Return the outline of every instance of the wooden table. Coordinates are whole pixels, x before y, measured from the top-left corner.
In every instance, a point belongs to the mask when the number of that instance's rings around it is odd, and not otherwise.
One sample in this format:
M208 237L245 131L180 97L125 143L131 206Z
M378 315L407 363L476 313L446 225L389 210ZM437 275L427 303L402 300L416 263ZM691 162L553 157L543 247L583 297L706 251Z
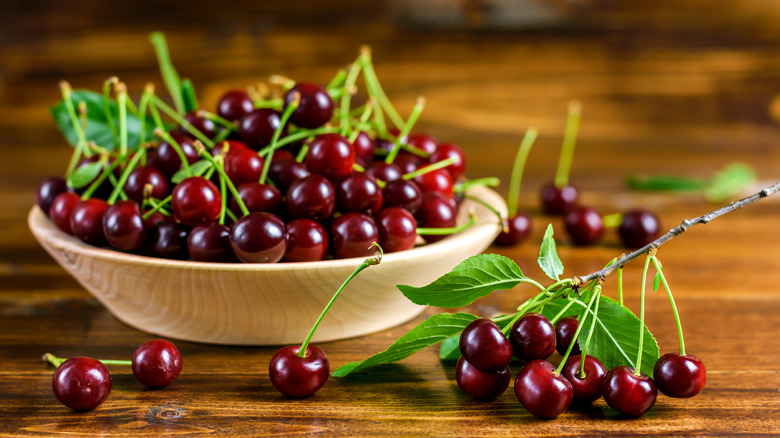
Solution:
M635 9L621 3L536 1L536 19L501 2L464 1L430 14L421 2L330 2L325 9L300 2L232 2L228 5L175 2L83 2L78 7L60 2L36 2L37 11L19 2L4 6L0 26L0 200L0 436L212 434L291 436L296 434L437 436L637 434L780 434L780 358L779 195L694 229L661 248L659 254L679 305L688 351L701 357L708 368L708 386L694 399L678 400L660 396L654 409L639 419L624 419L600 400L588 408L568 411L554 420L539 421L524 410L510 390L491 404L474 401L456 387L453 364L439 362L436 349L427 349L394 366L379 367L343 380L332 378L316 396L292 401L275 392L268 379L267 364L275 348L237 348L178 342L184 358L184 371L174 384L162 390L144 390L127 368L111 367L114 383L110 398L94 412L75 413L55 401L50 386L52 370L39 360L43 353L124 358L150 336L120 323L48 257L27 230L25 219L40 179L64 171L69 151L46 111L58 98L57 82L64 77L79 88L98 89L109 75L118 75L136 96L150 80L162 88L146 33L165 30L178 71L194 81L204 107L210 108L227 88L265 80L272 72L323 83L356 56L360 44L372 44L377 72L391 98L406 115L419 94L428 98L418 129L461 145L469 155L469 174L472 178L495 175L507 182L512 158L523 132L532 124L540 130L523 186L521 205L534 213L535 236L518 248L488 250L512 257L532 278L544 278L534 262L546 223L555 225L566 275L588 274L624 251L611 231L600 245L582 249L566 244L560 219L540 215L536 192L554 173L568 100L579 98L585 110L571 179L583 192L583 201L609 214L642 205L659 213L665 229L717 207L697 196L629 192L622 180L628 173L667 173L706 177L734 159L753 165L765 186L778 181L780 129L775 122L780 88L780 10L769 1L725 0L717 2L657 2ZM379 352L421 319L366 337L323 344L333 367ZM647 320L664 353L677 348L675 323L665 295L649 295ZM520 287L492 295L463 310L485 315L512 310L533 292ZM627 304L637 312L641 261L626 268ZM616 297L615 280L607 279L605 294Z

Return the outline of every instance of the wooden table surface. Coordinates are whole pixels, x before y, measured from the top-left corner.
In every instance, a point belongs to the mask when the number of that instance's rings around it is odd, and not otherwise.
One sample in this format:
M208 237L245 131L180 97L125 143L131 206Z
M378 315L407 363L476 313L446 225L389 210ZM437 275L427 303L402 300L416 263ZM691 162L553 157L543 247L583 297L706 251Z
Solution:
M566 275L588 274L624 251L611 231L600 245L582 249L566 244L560 220L540 215L536 192L553 176L569 99L580 98L584 112L571 179L583 192L583 201L609 214L642 205L659 213L665 230L716 207L697 196L629 192L623 181L627 173L667 173L705 177L736 159L755 167L762 185L780 181L780 130L774 118L780 111L780 8L773 3L757 0L623 2L565 1L490 2L475 1L328 2L319 7L303 2L121 2L4 2L0 19L0 230L0 436L214 434L291 436L296 434L443 436L636 434L681 435L780 434L780 291L780 195L693 229L662 247L659 254L679 305L688 351L701 357L708 369L708 384L699 396L685 401L660 396L655 407L640 419L624 419L599 399L591 408L568 411L554 420L537 420L524 410L510 390L493 403L476 402L456 387L453 364L441 363L433 347L395 365L376 368L342 380L332 378L316 396L292 401L274 391L266 368L275 348L243 348L177 342L184 359L184 373L167 389L147 390L134 380L129 368L111 367L114 383L110 398L94 412L76 413L56 402L50 387L52 369L39 360L43 353L126 359L149 335L122 324L51 260L32 237L25 222L39 180L63 172L70 152L46 111L58 98L57 81L67 79L77 88L98 89L110 74L121 77L136 98L147 81L161 84L147 34L154 29L166 31L176 68L194 81L204 107L212 108L221 93L230 87L263 81L272 73L323 83L355 57L361 43L373 46L376 69L390 97L406 115L418 94L428 98L418 129L461 145L469 153L469 177L498 176L508 182L511 160L524 131L532 124L541 130L524 179L521 206L533 212L535 232L530 241L516 248L487 250L510 256L533 278L544 278L534 262L546 223L555 225ZM381 350L423 318L370 336L322 344L334 367ZM664 293L649 295L647 321L664 353L677 349L676 328ZM493 294L464 310L484 315L510 311L530 296L532 290L521 287ZM638 312L639 261L626 268L627 305ZM616 297L615 280L608 278L604 293Z

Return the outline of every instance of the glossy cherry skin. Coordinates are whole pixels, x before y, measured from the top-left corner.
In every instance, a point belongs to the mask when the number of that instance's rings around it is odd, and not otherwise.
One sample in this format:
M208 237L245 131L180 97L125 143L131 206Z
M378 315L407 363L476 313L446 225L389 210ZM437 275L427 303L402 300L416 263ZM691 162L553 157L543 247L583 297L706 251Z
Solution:
M352 143L353 149L355 152L355 156L356 162L358 162L365 166L367 164L371 161L374 155L376 146L374 140L365 132L361 131Z
M171 176L177 172L182 166L182 161L175 148L166 141L162 141L157 149L157 162L160 170L167 175ZM187 135L176 132L169 133L179 146L189 164L193 164L200 159L198 152L195 148L193 139Z
M473 321L466 326L460 336L459 346L462 356L474 367L483 372L497 372L506 368L512 360L513 354L512 346L496 324L489 319L480 318Z
M249 182L239 185L237 190L242 201L250 212L265 212L272 213L278 216L281 215L284 209L284 204L282 196L278 189L268 184L261 184L257 182ZM242 214L236 200L232 198L231 203L231 209L238 217Z
M456 372L455 377L459 387L466 393L478 400L485 401L492 401L505 392L509 385L511 378L511 374L507 365L501 370L494 372L487 372L481 371L472 365L461 356L456 365Z
M300 102L298 106L292 113L290 117L291 122L300 127L311 129L322 126L330 120L333 114L334 104L332 99L325 88L313 83L299 82L284 94L284 104L285 108L293 101L295 92L300 93Z
M574 244L582 246L591 245L599 241L604 233L604 227L601 215L594 209L590 207L578 207L565 214L565 228L569 236Z
M418 237L416 223L414 216L406 210L398 207L390 207L382 210L376 215L375 220L379 233L379 243L385 253L395 252L410 249L414 247Z
M633 368L626 366L617 366L608 372L605 378L603 389L603 396L608 405L619 412L628 416L637 417L642 415L648 411L655 403L657 396L657 389L653 380L643 373L639 376L635 376Z
M422 192L419 187L414 181L401 179L397 179L386 183L385 187L382 189L383 205L384 208L395 207L403 208L413 214L417 211L422 201Z
M306 218L314 220L324 220L331 216L335 208L335 191L332 184L322 175L313 174L293 182L287 191L286 202L287 211L292 218Z
M438 147L438 143L436 139L429 135L421 133L413 133L407 136L407 145L414 147L430 155L434 153Z
M529 313L522 316L513 326L509 334L509 339L512 345L514 355L517 359L528 361L536 359L545 359L552 355L555 351L556 343L556 334L553 326L546 317L538 313Z
M444 168L450 175L453 181L458 181L465 173L467 164L466 155L460 147L451 143L441 143L431 155L429 160L432 164L450 158L457 158L457 162Z
M286 250L286 230L284 222L277 216L269 213L255 212L237 219L230 231L230 241L234 252L241 261L247 263L275 263L282 259Z
M541 198L542 208L545 213L549 215L561 215L566 213L576 206L579 194L577 189L573 186L567 185L561 188L556 187L552 182L544 186L541 190Z
M422 228L447 228L456 226L457 216L456 204L452 200L447 198L439 193L425 193L422 197L420 206L415 213L415 217L418 221L418 226ZM439 241L446 237L446 235L424 235L422 236L428 243Z
M414 180L424 194L433 192L442 194L448 198L452 198L454 193L454 185L449 173L443 169L439 169L417 176Z
M532 225L531 218L526 212L519 212L507 220L507 230L502 230L496 238L494 242L496 245L505 247L518 245L528 238L530 236Z
M188 177L179 183L173 190L171 200L171 204L175 217L184 224L192 228L200 223L213 222L217 220L220 213L222 200L220 192L216 185L210 181L202 177Z
M148 242L147 247L153 254L161 258L183 260L188 259L188 253L187 244L189 231L187 227L180 223L168 221L162 221L155 224L148 232Z
M357 212L372 215L380 210L383 204L382 190L379 187L376 178L368 174L361 172L353 172L336 184L336 204L339 211L343 213L352 212Z
M221 97L217 105L216 111L219 116L229 121L234 122L240 119L254 110L254 104L248 93L242 90L230 90Z
M578 319L571 317L561 317L555 325L556 339L556 348L560 355L564 355L572 341L579 324ZM581 353L579 345L575 343L570 354L573 355L577 355Z
M301 346L285 346L277 351L271 359L269 366L269 377L274 387L281 393L291 397L301 398L311 396L323 387L329 376L329 362L324 352L316 346L308 345L304 357L297 356Z
M158 388L166 386L173 382L178 376L182 369L182 358L180 353L176 346L167 340L159 339L153 339L145 342L138 347L133 354L132 359L132 372L136 379L143 384L151 388Z
M586 354L584 366L585 378L580 378L580 369L581 355L569 356L560 374L571 383L573 390L573 398L574 402L586 404L591 403L601 397L605 378L607 371L605 366L596 358Z
M238 126L238 137L251 148L256 150L269 145L272 140L274 133L281 126L281 114L273 109L267 108L259 108L242 117ZM286 132L286 126L282 132L280 138L284 136Z
M69 191L65 191L55 197L50 207L48 214L53 223L62 231L69 234L73 234L71 226L71 221L72 213L76 206L82 202L81 197L74 192Z
M231 148L225 157L224 168L226 173L235 186L250 182L258 182L261 176L264 164L264 160L254 151L250 149L241 150Z
M157 199L164 199L170 192L170 186L167 178L164 173L154 167L146 166L138 166L132 170L123 188L124 191L128 198L139 203L143 202L145 186L148 184L152 185L151 197Z
M660 357L654 366L653 379L658 389L664 394L670 397L677 398L687 398L695 396L702 390L706 383L706 369L701 360L697 357L689 354L681 355L677 353L667 353Z
M516 396L523 406L532 414L541 418L552 418L557 416L568 408L573 398L573 391L571 383L560 375L555 374L556 368L546 360L538 359L529 362L518 372L515 382L514 389Z
M103 223L104 234L108 243L113 247L122 251L135 252L141 250L144 246L147 232L143 218L138 205L135 201L126 200L128 201L119 201L109 207L104 214Z
M104 246L106 242L105 236L103 230L103 218L109 206L107 202L96 198L91 198L83 201L74 207L71 216L71 222L70 226L74 236L86 243L96 246Z
M383 161L372 161L366 168L366 173L367 173L384 182L389 182L401 178L402 172L400 168L393 164L388 164Z
M52 381L53 392L58 401L72 409L82 411L94 409L102 403L110 394L112 380L107 368L98 360L86 357L72 357L60 364L54 374Z
M235 256L230 243L230 230L227 226L216 223L209 223L207 224L201 224L193 228L190 232L187 241L187 248L190 259L194 261L227 263L235 260Z
M290 262L318 261L323 259L327 253L328 247L328 236L326 231L322 225L315 221L308 219L296 219L286 224L287 232L287 248L283 261Z
M405 151L401 151L394 159L393 164L399 168L402 174L407 174L415 171L426 164L424 159L412 154Z
M36 194L36 203L48 217L50 208L55 198L60 194L68 190L68 189L65 179L58 177L50 177L43 180L39 185Z
M370 244L379 241L379 234L378 229L374 221L366 215L359 213L346 213L336 218L331 222L329 230L330 243L329 244L331 252L335 258L367 257L373 254L375 250Z
M213 121L203 117L198 116L196 111L188 112L183 118L192 125L195 129L199 131L204 135L209 138L215 137L217 130L217 126ZM188 131L182 125L181 129L183 132L188 133Z
M660 236L660 223L658 218L652 211L641 209L636 209L624 213L622 220L618 228L619 235L624 245L629 248L640 248L650 243Z
M282 193L286 193L290 186L296 181L310 175L310 173L304 164L298 162L293 158L274 158L270 165L268 176ZM274 155L281 151L277 150Z
M148 230L158 223L164 221L173 221L173 218L165 215L159 211L155 211L148 217L144 219L144 227ZM146 215L146 212L142 213Z
M310 144L308 152L305 159L305 163L309 171L314 174L319 174L324 176L333 182L337 182L344 178L352 173L355 160L355 152L348 140L339 134L331 133L318 135Z

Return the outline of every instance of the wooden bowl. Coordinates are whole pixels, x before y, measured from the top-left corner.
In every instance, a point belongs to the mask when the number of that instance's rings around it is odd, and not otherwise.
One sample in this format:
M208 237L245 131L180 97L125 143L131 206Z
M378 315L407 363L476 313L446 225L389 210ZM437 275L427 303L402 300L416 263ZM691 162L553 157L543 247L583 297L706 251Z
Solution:
M283 345L301 342L325 305L347 277L364 259L358 258L312 262L267 264L213 263L170 260L136 255L90 246L62 232L35 205L29 213L28 224L34 235L47 252L116 317L134 328L167 338L206 343L240 345ZM420 314L425 309L408 301L394 285L400 284L425 285L447 272L467 257L480 253L490 245L501 229L494 213L478 203L467 199L460 210L459 223L468 220L468 209L473 209L479 219L475 225L462 232L432 244L422 245L410 250L386 254L380 264L368 268L355 277L325 317L314 337L314 341L327 341L362 335L396 326ZM505 214L506 206L502 198L490 189L478 187L468 193L483 200Z

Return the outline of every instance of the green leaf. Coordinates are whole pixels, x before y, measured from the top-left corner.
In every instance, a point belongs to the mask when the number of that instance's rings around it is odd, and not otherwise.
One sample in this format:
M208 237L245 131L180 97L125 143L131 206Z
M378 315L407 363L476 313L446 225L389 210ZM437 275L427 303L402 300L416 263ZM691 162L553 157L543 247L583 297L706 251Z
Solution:
M562 263L557 253L557 249L553 235L553 229L552 224L548 224L539 252L538 263L541 268L548 277L554 280L558 281L560 276L563 272L564 268Z
M440 346L439 356L441 360L446 361L454 361L459 359L461 355L459 348L460 333L455 335L448 338L443 341Z
M657 291L660 286L662 272L661 274L662 268L660 261L658 261L660 269L657 271L654 277L653 284L653 292Z
M715 203L723 202L740 193L757 181L757 176L755 171L748 164L736 162L729 164L714 174L704 191L705 198L708 202Z
M196 162L190 165L190 171L193 176L202 176L212 165L209 161L204 159ZM171 181L175 184L179 183L190 176L190 174L185 167L178 171L172 176Z
M86 103L87 113L87 119L85 136L87 141L91 141L104 148L111 150L118 148L118 144L116 144L104 109L105 99L103 95L87 90L75 90L72 94L72 101L77 108L80 102ZM72 145L77 145L78 138L75 132L64 101L60 100L50 111L56 124L68 142ZM128 112L127 121L128 143L131 151L138 146L141 128L140 119L136 116ZM118 127L119 113L117 102L110 98L108 106L114 120ZM154 124L153 120L148 116L146 126L146 139L153 138Z
M515 262L508 258L497 254L481 254L466 259L448 273L426 286L416 287L405 285L397 285L398 289L410 300L417 304L451 308L469 305L475 300L496 290L505 289L510 289L522 281L527 279Z
M703 190L707 186L707 181L701 179L662 174L652 176L630 175L626 178L626 185L633 190L644 191L662 191L685 192L695 192Z
M67 184L70 187L77 189L85 187L97 178L104 166L104 161L98 160L99 161L90 162L80 166L74 170L72 174L68 177Z
M467 313L440 313L433 315L400 338L385 350L362 361L358 361L345 364L331 374L335 377L343 377L353 372L372 366L399 361L422 349L442 341L461 331L472 321L478 317Z

